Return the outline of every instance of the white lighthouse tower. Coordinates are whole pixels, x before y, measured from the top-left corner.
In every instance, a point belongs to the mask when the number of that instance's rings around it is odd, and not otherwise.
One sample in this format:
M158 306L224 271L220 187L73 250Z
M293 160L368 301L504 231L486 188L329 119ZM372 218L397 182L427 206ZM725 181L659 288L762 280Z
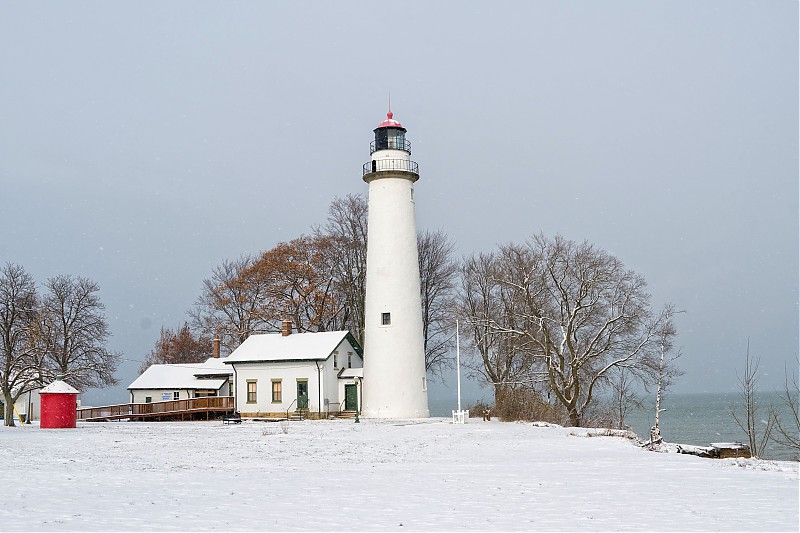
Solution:
M391 110L374 131L375 139L371 144L371 161L363 166L363 180L369 184L364 353L363 410L364 417L381 418L416 418L429 416L426 378L413 186L419 178L417 163L410 160L411 144L405 139L406 129L394 119Z

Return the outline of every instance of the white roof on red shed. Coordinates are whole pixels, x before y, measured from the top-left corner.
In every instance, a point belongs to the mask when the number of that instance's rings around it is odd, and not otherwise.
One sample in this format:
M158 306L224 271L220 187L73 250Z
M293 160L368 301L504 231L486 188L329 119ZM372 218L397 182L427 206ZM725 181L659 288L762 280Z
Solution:
M79 391L63 381L59 380L56 380L40 390L38 394L79 394Z

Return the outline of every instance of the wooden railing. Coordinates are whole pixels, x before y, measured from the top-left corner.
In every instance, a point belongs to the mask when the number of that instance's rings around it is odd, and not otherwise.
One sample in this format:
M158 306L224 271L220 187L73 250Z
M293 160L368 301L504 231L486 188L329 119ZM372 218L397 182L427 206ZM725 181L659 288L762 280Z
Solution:
M76 410L78 420L83 420L109 418L122 418L153 417L176 414L213 411L218 412L234 411L234 398L230 396L220 396L218 397L206 397L148 403L126 404L85 408L80 408Z

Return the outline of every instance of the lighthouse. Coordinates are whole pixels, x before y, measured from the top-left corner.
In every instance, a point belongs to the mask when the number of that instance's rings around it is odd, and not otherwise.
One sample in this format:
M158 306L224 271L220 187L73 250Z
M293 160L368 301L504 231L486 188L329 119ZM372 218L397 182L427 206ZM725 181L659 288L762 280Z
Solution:
M418 164L410 160L411 144L405 137L407 131L389 112L386 119L374 130L375 138L370 146L371 160L363 165L363 179L369 185L364 350L363 415L369 418L417 418L429 416L423 335L418 257L414 202L414 184L419 179Z

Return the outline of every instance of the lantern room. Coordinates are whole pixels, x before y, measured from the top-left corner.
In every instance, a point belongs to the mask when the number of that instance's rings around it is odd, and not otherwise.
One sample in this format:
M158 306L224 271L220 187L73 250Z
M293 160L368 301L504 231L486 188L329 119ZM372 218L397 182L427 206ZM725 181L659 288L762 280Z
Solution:
M387 177L386 172L392 173L396 178L398 172L403 173L402 177L414 182L419 179L417 163L410 160L411 150L411 144L406 138L406 129L397 121L393 117L393 113L389 111L386 119L374 129L375 140L371 142L370 147L371 160L363 165L363 179L368 183L373 179L381 177Z
M407 130L397 121L393 119L393 114L390 110L387 114L387 119L380 123L374 131L375 139L371 145L371 153L380 150L401 150L411 154L411 148L410 142L406 141L405 136Z

